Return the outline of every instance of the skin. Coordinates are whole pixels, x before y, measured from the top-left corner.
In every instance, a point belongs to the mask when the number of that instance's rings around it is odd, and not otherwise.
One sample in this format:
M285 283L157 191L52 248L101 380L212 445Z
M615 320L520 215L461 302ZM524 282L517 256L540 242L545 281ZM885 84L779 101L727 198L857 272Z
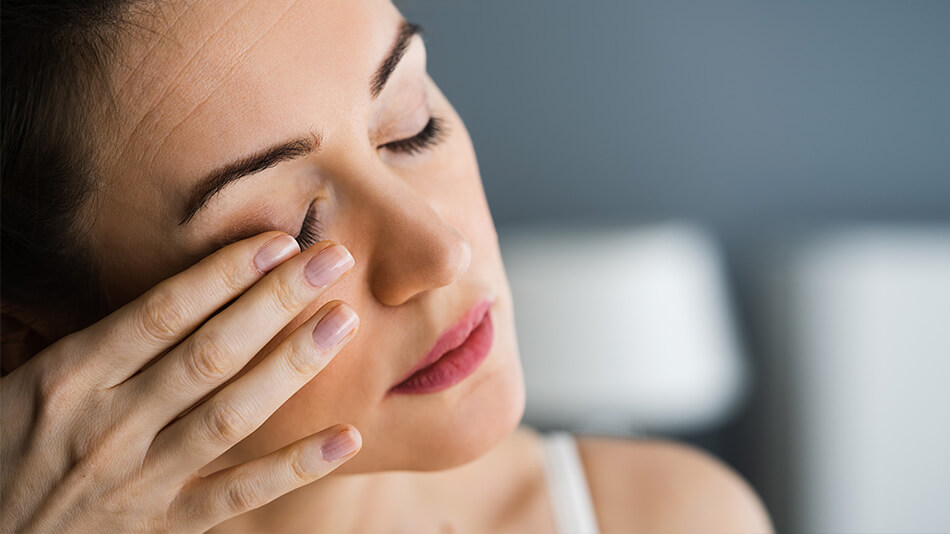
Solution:
M370 96L369 81L394 40L402 16L388 1L298 0L257 2L169 2L154 10L133 13L134 29L126 29L109 74L114 94L111 106L97 111L96 118L109 133L96 148L102 186L82 214L92 249L101 260L108 297L117 305L126 303L230 241L273 229L296 235L310 202L317 198L322 237L344 245L355 259L355 267L286 325L234 379L253 368L330 300L344 300L359 316L359 331L339 353L261 426L201 471L204 475L257 458L340 422L354 425L362 436L362 450L330 475L219 526L225 532L272 530L276 524L284 531L549 531L554 528L544 487L537 433L517 426L523 412L524 396L510 293L471 142L460 118L425 71L425 47L417 35L377 99ZM681 533L720 524L723 531L769 531L768 519L753 492L719 462L676 445L584 438L580 447L604 531L657 530L666 525ZM467 309L484 296L491 297L494 340L489 355L474 374L447 390L428 395L392 395L387 393ZM316 153L269 169L228 187L183 227L176 222L197 178L231 160L309 131L318 131L323 147ZM443 121L446 133L437 145L413 156L378 147L417 134L430 113ZM711 494L720 500L705 514L678 514L709 500Z
M260 455L342 420L355 425L365 437L362 453L345 467L346 473L388 469L440 469L471 460L493 446L516 426L523 407L523 390L513 326L510 294L470 140L458 116L425 72L425 48L417 35L377 100L371 98L368 81L390 49L402 16L387 2L199 2L164 12L165 26L151 13L141 16L154 30L132 35L113 71L117 108L110 117L118 142L102 151L108 182L101 187L92 245L107 262L104 266L110 296L123 303L210 252L222 234L247 236L272 228L296 235L311 200L318 198L322 235L346 246L357 262L354 270L296 318L251 362L252 366L331 298L344 300L359 313L362 331L328 366L257 431L209 469L216 469ZM430 348L441 333L483 296L494 296L495 337L490 357L463 383L437 396L390 396L386 394ZM323 140L319 153L274 167L230 186L185 226L177 226L182 202L197 178L240 156L310 130L318 130ZM445 141L426 153L409 156L375 148L383 143L414 135L424 124L412 116L427 110L447 122ZM156 45L153 31L167 37Z

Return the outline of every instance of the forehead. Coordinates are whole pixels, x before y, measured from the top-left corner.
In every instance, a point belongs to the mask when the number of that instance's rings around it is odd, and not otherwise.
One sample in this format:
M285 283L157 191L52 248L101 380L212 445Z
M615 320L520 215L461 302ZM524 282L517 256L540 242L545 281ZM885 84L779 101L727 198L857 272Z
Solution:
M288 0L217 1L197 0L187 2L160 2L146 12L135 13L112 73L117 125L116 167L127 165L161 171L166 176L188 177L198 175L226 157L247 153L253 140L264 144L340 121L335 114L352 112L355 100L369 100L369 78L392 41L400 15L387 0Z

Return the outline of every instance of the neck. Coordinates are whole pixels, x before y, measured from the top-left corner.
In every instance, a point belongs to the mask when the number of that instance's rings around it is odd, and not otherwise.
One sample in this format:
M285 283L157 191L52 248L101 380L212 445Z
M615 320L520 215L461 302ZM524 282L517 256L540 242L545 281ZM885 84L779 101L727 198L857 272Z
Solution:
M527 432L516 432L487 454L470 463L455 468L433 472L392 471L349 475L330 475L283 496L262 507L220 525L211 531L232 533L253 532L394 532L492 531L495 513L509 507L513 501L522 499L525 487L538 487L540 468L535 454L536 446Z
M241 533L250 532L404 532L458 531L460 525L471 526L483 516L474 512L484 511L482 503L470 501L464 494L466 490L480 485L473 484L472 477L480 473L467 466L438 472L418 472L398 471L361 474L329 475L283 496L264 506L218 526L213 532Z
M414 500L410 497L415 491L410 477L394 488L394 480L401 477L395 473L372 473L352 475L330 475L283 496L265 506L241 516L235 520L236 525L222 525L222 532L273 532L277 524L283 532L347 532L387 530L374 523L385 517L390 526L395 521L402 522L405 518L396 516L397 512L404 513ZM369 515L366 510L373 510Z

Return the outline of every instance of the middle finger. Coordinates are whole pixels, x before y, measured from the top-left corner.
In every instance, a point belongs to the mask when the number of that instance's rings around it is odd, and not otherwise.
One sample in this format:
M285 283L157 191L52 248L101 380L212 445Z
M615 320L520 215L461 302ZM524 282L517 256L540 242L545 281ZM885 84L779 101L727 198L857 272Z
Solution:
M150 425L156 432L237 373L282 329L333 282L353 267L354 259L342 245L326 242L324 247L314 246L277 267L229 306L210 319L188 338L153 365L121 386L119 393L127 396L131 406L144 405Z

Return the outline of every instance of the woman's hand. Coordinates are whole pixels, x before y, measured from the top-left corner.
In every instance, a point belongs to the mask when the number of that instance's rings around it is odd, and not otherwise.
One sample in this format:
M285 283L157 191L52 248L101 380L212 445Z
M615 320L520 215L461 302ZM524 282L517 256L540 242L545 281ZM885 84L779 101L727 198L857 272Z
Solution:
M252 461L200 477L196 472L256 429L293 394L316 375L354 334L359 321L351 308L339 301L329 302L248 372L219 388L354 263L343 246L323 241L301 253L293 237L280 232L268 232L224 247L188 269L164 281L94 325L64 337L0 380L3 431L0 439L2 531L81 532L200 532L319 478L353 456L362 444L358 431L349 425L336 425Z

